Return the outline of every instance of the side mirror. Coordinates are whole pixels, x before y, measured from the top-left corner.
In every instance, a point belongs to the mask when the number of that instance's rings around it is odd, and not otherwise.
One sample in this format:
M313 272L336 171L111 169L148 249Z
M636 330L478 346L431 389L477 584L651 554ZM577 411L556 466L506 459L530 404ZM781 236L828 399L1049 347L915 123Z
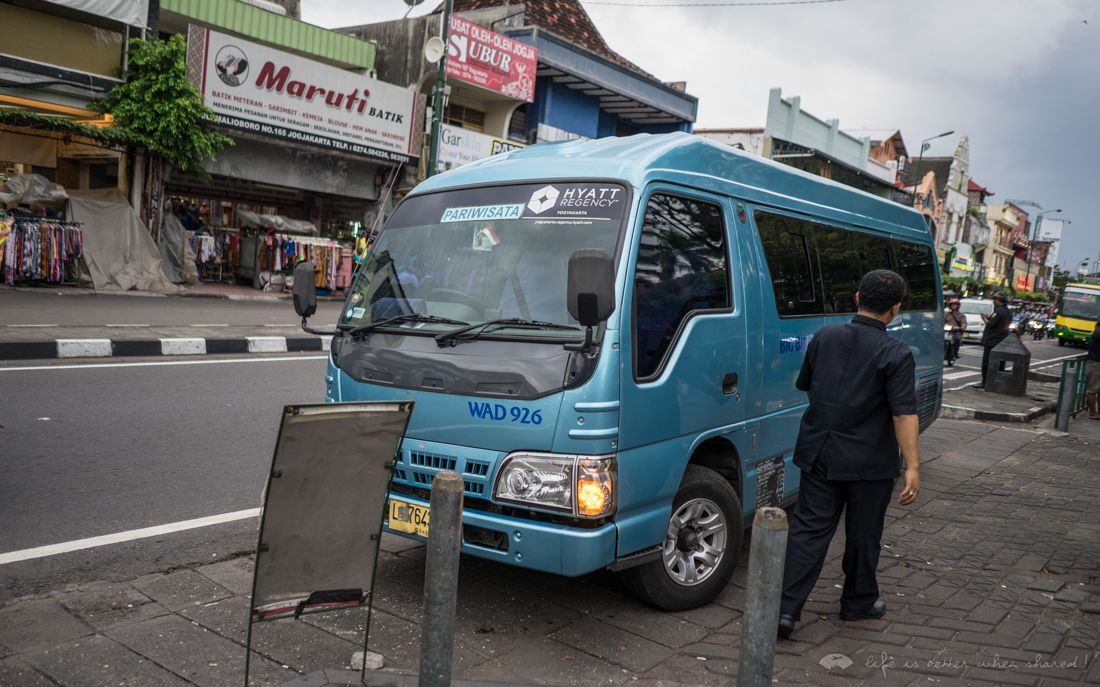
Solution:
M292 297L294 308L297 314L304 319L309 317L316 312L317 305L315 283L314 268L312 263L307 260L298 264L294 270L293 293Z
M615 308L614 293L614 265L608 252L602 249L579 249L572 254L568 263L567 294L567 307L570 315L585 327L593 327L608 319Z
M615 308L614 293L614 265L608 252L602 249L579 249L571 255L568 265L567 290L567 308L571 316L586 328L584 342L579 345L566 345L567 349L589 353L593 344L593 328L609 318Z

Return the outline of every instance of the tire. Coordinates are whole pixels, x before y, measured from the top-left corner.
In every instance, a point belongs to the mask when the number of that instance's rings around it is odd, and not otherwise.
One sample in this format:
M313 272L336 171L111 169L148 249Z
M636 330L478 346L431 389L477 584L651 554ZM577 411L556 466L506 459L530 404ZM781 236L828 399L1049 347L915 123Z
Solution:
M1060 347L1064 347L1066 344L1066 343L1065 339L1058 339L1058 344Z
M710 602L724 589L737 565L742 544L743 528L740 500L729 482L715 471L699 466L689 464L674 498L668 533L662 544L662 554L659 559L621 572L620 577L626 587L643 602L667 611L681 611L698 607ZM717 531L701 536L692 523L714 523L717 515L724 524L723 536L719 537ZM707 547L719 549L716 565L708 566L702 553ZM691 583L690 578L701 573L702 577ZM703 561L698 567L694 564L699 560Z

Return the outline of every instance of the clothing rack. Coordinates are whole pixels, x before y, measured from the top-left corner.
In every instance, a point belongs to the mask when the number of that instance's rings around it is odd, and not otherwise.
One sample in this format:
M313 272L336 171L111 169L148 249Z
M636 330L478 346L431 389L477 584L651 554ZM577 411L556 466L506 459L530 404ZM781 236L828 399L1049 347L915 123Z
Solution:
M260 238L258 245L257 269L278 272L288 271L301 261L308 260L313 263L315 270L315 287L333 290L340 288L346 283L346 278L342 280L337 277L344 276L340 269L343 248L337 241L325 238L279 234L275 234Z
M315 286L332 290L344 288L350 280L350 269L343 259L344 247L337 241L325 238L248 230L214 229L207 228L208 233L189 233L189 242L194 252L200 275L207 279L219 278L223 275L240 278L251 278L258 272L290 272L301 260L310 260L315 266ZM254 241L255 261L244 252L253 250Z
M72 262L83 254L83 235L80 223L54 220L38 217L0 213L0 270L4 282L10 285L20 282L39 282L57 284L64 283L70 272Z

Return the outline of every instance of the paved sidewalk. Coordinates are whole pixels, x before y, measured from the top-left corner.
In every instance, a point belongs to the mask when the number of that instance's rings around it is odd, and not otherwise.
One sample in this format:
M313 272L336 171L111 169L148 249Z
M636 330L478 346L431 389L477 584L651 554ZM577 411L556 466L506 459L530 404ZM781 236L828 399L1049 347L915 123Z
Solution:
M918 507L890 507L880 570L881 591L891 610L883 620L848 623L837 619L842 541L835 542L821 580L792 639L777 645L776 684L848 685L1052 685L1100 683L1097 652L1100 634L1100 445L1095 440L973 422L940 420L922 437L923 493ZM462 558L455 657L457 677L559 685L733 685L738 667L747 549L735 578L715 603L686 613L658 613L627 597L614 576L603 572L572 580ZM21 599L0 608L0 685L240 685L251 558L241 557L130 580L86 582L39 597ZM256 626L255 684L276 685L323 668L345 669L361 645L364 611L358 609ZM387 669L406 670L417 667L424 549L416 543L385 536L376 591L372 649L385 655Z

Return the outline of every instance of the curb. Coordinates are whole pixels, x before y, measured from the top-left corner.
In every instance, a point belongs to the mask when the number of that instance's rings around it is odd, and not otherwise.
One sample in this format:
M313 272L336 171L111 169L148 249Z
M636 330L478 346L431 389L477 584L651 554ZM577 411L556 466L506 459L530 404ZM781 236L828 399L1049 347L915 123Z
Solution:
M98 289L72 286L44 287L31 287L0 285L0 291L9 291L25 293L42 293L51 292L57 296L117 296L159 298L175 297L239 301L251 301L274 302L292 299L292 294L275 293L256 290L256 294L238 294L211 292L196 292L183 287L176 291L161 292L157 291L122 290ZM317 295L317 301L344 301L346 297L342 295Z
M965 407L942 404L940 417L947 419L955 419L1018 423L1030 422L1049 413L1054 412L1056 405L1052 400L1021 413L999 412L979 410Z
M34 341L0 342L0 360L20 360L78 358L214 355L219 354L241 354L328 351L330 347L331 337L310 336L305 337L258 336L227 338L166 338L144 339L62 339Z

